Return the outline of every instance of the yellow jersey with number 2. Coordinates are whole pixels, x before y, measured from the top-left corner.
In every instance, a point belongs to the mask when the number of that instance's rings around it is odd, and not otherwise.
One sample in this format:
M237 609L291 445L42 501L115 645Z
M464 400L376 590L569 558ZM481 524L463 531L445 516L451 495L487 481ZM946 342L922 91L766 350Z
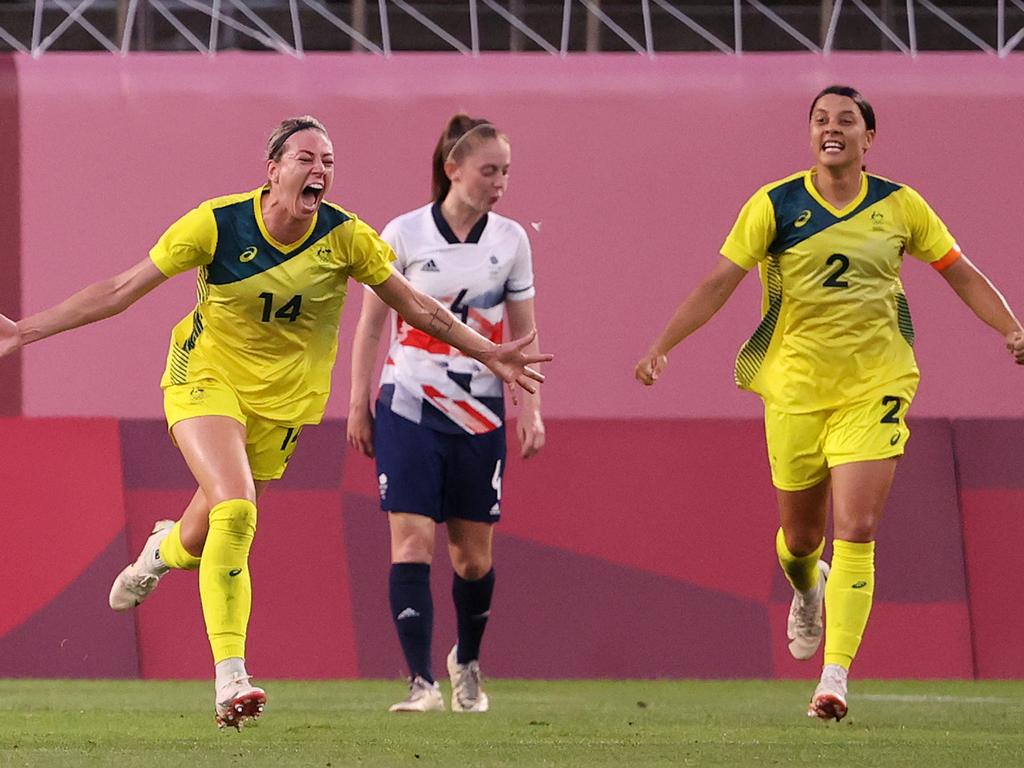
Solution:
M720 253L745 270L758 266L763 288L762 321L738 354L735 371L737 385L760 394L766 402L785 412L802 413L834 408L867 398L890 383L920 378L913 352L914 331L899 274L905 252L940 269L954 262L961 252L946 227L915 189L863 172L859 195L842 211L833 207L813 188L813 168L764 186L746 202Z

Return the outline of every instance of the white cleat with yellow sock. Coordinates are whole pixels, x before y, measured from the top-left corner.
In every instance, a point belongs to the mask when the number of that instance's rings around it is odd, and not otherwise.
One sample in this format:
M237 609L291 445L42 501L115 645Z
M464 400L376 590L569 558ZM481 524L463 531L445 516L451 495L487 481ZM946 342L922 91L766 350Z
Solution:
M826 583L830 568L828 563L820 560L817 565L819 575L816 586L806 594L795 590L791 604L787 624L787 636L790 641L789 650L792 656L799 660L807 660L814 656L820 646L824 632L823 623L823 606Z
M126 611L138 606L154 591L159 580L169 569L160 562L159 555L159 547L174 526L175 520L161 520L156 523L136 560L121 571L112 585L108 599L110 607L116 611Z
M233 727L240 731L247 720L260 718L265 708L267 699L265 691L260 688L251 685L249 675L243 675L217 686L216 694L215 715L218 728Z
M815 717L825 720L834 720L838 722L847 714L848 676L848 671L840 665L834 664L827 664L823 669L820 681L813 695L807 711L808 717Z

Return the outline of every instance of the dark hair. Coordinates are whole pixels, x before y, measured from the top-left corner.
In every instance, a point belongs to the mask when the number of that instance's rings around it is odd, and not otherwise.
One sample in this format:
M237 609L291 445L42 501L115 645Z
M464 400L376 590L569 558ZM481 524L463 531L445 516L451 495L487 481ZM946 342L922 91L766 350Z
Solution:
M294 134L304 130L311 129L321 132L325 138L329 138L327 130L319 120L308 115L283 120L272 133L268 140L267 147L267 159L275 161L280 160L287 140Z
M817 103L824 95L832 94L847 97L854 101L858 108L864 120L868 130L875 130L876 126L876 120L874 111L872 107L862 95L855 89L849 86L841 85L833 85L824 89L816 95L812 102L809 114L809 119L813 116L814 110Z
M445 171L444 166L448 160L458 162L478 146L477 142L497 138L508 141L507 137L486 119L469 117L466 113L458 113L449 120L435 147L432 158L432 200L439 202L445 199L452 184Z

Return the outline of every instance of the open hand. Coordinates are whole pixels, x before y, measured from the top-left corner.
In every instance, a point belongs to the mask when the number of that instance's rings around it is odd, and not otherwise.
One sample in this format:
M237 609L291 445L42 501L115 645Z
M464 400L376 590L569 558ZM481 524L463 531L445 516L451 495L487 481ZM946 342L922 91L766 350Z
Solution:
M499 345L479 357L480 361L499 377L509 388L513 403L518 403L515 386L520 387L530 393L536 393L538 383L542 383L546 378L538 371L529 367L532 363L548 362L553 360L554 355L541 353L526 353L522 350L533 342L537 333L536 328L525 336Z

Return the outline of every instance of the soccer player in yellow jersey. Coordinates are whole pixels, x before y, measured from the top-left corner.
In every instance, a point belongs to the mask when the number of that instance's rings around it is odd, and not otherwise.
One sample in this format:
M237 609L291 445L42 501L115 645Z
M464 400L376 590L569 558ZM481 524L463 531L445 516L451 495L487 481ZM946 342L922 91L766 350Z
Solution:
M0 314L0 357L39 339L117 314L176 273L198 270L197 306L173 329L166 369L161 382L170 433L199 487L179 521L159 521L137 560L117 577L110 593L110 607L123 611L142 603L169 569L198 569L202 608L215 663L217 725L240 728L246 719L260 716L266 703L266 692L251 685L243 658L252 595L247 562L257 523L257 501L271 480L281 478L303 426L322 420L337 348L338 325L349 276L369 286L411 326L428 333L488 366L505 384L534 392L543 376L528 366L552 356L523 350L532 343L536 332L506 344L493 343L459 321L446 307L416 289L391 267L394 251L356 216L324 200L335 178L333 145L323 124L309 116L282 121L268 141L265 184L253 191L207 200L170 226L144 261L112 278L93 284L55 306L14 323Z
M1000 293L963 254L941 220L914 189L864 172L864 158L875 137L875 115L870 105L852 87L830 86L815 97L810 110L810 144L815 167L762 187L747 201L721 250L722 258L678 308L666 327L634 369L637 380L651 386L665 369L668 352L720 310L747 272L757 266L763 286L762 322L737 354L736 384L760 395L764 401L767 448L782 522L775 541L779 561L794 590L787 628L790 652L798 659L812 658L821 643L824 602L824 669L807 711L810 717L840 720L847 712L847 675L867 624L874 588L874 540L899 456L903 454L909 433L905 418L920 379L913 353L913 326L898 274L905 254L931 265L980 319L999 333L1017 364L1024 363L1024 331ZM834 533L832 567L821 560L829 496L832 500Z

